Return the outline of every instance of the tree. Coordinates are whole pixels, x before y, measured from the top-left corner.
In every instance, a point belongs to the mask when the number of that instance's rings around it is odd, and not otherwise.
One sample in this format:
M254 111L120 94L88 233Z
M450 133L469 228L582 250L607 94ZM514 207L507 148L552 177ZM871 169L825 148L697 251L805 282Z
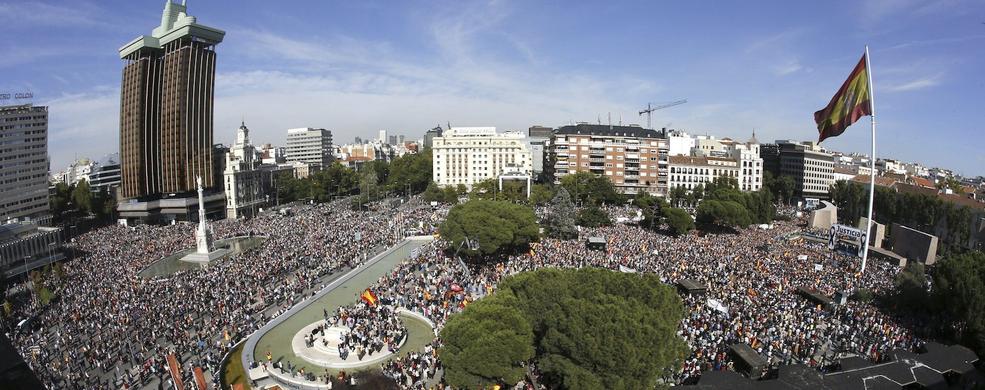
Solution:
M905 269L896 275L894 282L894 294L891 301L897 311L904 311L912 313L919 312L925 310L929 305L928 283L926 274L924 264L917 261L913 261L908 263Z
M60 182L55 185L55 190L49 200L52 213L57 217L59 217L63 214L68 211L72 195L72 190L70 186L62 182Z
M690 215L685 210L678 208L668 208L665 212L665 219L669 227L671 234L676 235L685 234L691 230L693 230L695 226L694 221Z
M723 201L711 199L702 202L697 209L696 221L706 227L710 227L714 226L721 227L744 227L750 225L752 221L746 208L734 201Z
M975 251L959 255L955 255L944 259L935 266L936 270L933 277L934 283L933 297L945 322L944 330L945 335L974 350L980 356L985 355L985 252Z
M612 224L612 222L607 212L596 206L590 206L580 210L577 219L577 224L584 227L593 228L601 226L608 226Z
M442 190L435 182L431 182L423 193L423 199L428 202L445 202L445 196Z
M533 184L531 190L531 194L527 202L532 205L536 205L540 206L548 204L552 199L554 195L549 187L545 185L541 184Z
M497 179L488 178L477 183L473 184L471 192L469 194L469 198L472 199L497 200L499 191Z
M406 195L415 194L419 193L425 190L428 185L432 180L432 157L430 149L423 152L414 154L406 154L393 160L389 166L389 175L387 179L387 184L390 189L398 193Z
M530 207L503 201L477 200L469 200L468 202L454 206L450 211L445 221L440 227L440 234L451 242L451 248L457 249L468 239L477 241L479 246L478 250L462 247L462 253L469 256L514 252L518 250L525 250L531 242L536 242L539 238L539 228L533 211Z
M569 193L574 201L581 204L614 204L623 202L623 197L617 192L613 183L605 176L597 175L584 171L580 171L573 174L566 175L561 178L561 186L565 188Z
M547 211L544 221L544 228L547 235L554 238L563 239L571 239L577 237L578 233L575 224L575 209L567 190L563 187L559 187Z
M688 194L688 190L683 186L679 185L671 189L668 195L670 201L670 205L676 207L681 207L684 203Z
M84 214L86 214L92 211L92 193L87 180L83 179L77 183L72 191L71 199L74 204L76 209Z
M455 187L448 186L443 191L443 202L454 205L458 203L459 195Z
M632 389L655 388L659 377L676 368L687 351L686 343L675 333L684 313L683 303L672 287L662 283L655 274L629 274L600 269L558 269L548 268L510 276L502 281L496 294L507 294L517 297L515 301L533 329L536 354L534 358L548 388L597 389Z
M534 354L532 327L519 309L519 304L514 296L507 294L495 294L469 305L465 311L450 318L439 335L445 344L439 352L445 369L445 380L454 387L459 388L490 387L495 384L513 384L525 377L525 369L522 363L531 359Z

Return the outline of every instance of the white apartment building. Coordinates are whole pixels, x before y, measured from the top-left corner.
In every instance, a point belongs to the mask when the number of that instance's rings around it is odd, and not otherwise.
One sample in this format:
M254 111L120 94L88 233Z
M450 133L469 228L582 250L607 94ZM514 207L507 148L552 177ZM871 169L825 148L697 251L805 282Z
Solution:
M532 160L526 137L522 132L511 132L497 133L495 127L455 127L443 132L442 136L434 138L432 147L433 181L440 186L456 186L461 183L471 190L472 185L487 179L497 179L500 175L518 173L524 175L530 175L532 171Z
M670 189L682 187L688 190L692 190L699 185L705 186L719 177L729 177L738 179L740 174L739 161L729 158L713 157L669 156L669 170L668 183Z
M760 145L753 132L752 138L745 143L733 142L726 147L730 157L738 162L740 167L738 179L739 189L743 191L757 191L762 188L763 180L764 163L760 155Z
M898 174L903 175L907 173L905 163L901 162L897 160L889 159L877 159L875 165L878 170L883 174L888 173Z

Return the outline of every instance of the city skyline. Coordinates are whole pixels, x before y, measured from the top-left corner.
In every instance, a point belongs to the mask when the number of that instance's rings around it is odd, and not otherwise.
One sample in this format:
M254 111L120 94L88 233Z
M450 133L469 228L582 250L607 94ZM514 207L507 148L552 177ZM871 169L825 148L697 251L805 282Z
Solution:
M188 5L202 24L222 26L228 35L218 54L215 119L216 142L230 144L244 115L258 143L284 144L288 127L326 127L336 139L371 138L380 128L417 137L436 124L487 126L519 130L537 124L555 127L574 122L612 119L613 123L646 123L636 112L647 103L687 98L690 103L654 113L653 128L667 126L698 134L746 139L754 128L760 141L817 139L812 113L823 107L857 61L866 42L871 48L879 129L878 156L952 169L966 176L980 175L985 158L975 147L985 141L976 128L984 59L979 49L985 38L985 29L971 2L868 1L859 6L803 5L749 8L739 3L720 4L710 13L696 5L629 3L605 5L491 2L460 5L310 4L271 12L264 3L248 3L234 9L194 0ZM31 90L36 105L50 105L50 150L52 168L64 167L76 156L96 157L117 151L119 122L119 46L160 17L159 4L62 2L58 3L0 3L0 21L25 33L24 38L0 46L8 54L0 63L0 70L7 74L0 90ZM868 123L863 119L837 138L824 142L826 148L844 152L868 152Z

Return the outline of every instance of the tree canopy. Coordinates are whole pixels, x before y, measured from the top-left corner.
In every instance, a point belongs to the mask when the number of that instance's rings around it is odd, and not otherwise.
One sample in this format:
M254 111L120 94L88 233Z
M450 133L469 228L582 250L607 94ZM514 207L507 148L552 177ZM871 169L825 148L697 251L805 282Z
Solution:
M533 359L543 375L544 384L549 388L594 389L638 389L655 387L660 377L675 369L687 350L685 342L676 335L677 326L684 314L683 304L675 291L652 274L631 274L599 269L543 269L511 276L503 280L494 296L506 296L500 301L517 307L532 330ZM448 377L460 378L463 373L508 371L516 367L516 362L493 362L488 358L483 358L478 368L467 368L456 364L446 366ZM493 338L456 338L452 347L443 330L442 336L447 342L442 354L449 350L486 350L496 347L484 344L500 342ZM505 337L512 343L520 338L506 332ZM526 326L519 326L515 332L525 336ZM500 364L498 371L489 369L490 364ZM474 308L474 304L469 306L461 316ZM512 354L511 360L526 354Z
M565 187L559 187L548 208L544 221L545 234L550 237L562 239L571 239L577 237L578 233L575 224L575 208Z
M695 224L693 218L685 210L678 208L668 208L665 212L665 219L670 231L672 235L681 235L686 233L695 228Z
M985 356L985 254L979 250L958 255L949 256L937 264L933 277L933 297L946 324L944 328L945 335L972 349L980 356Z
M577 224L584 227L593 228L604 226L608 226L612 224L611 219L606 211L596 206L590 206L581 209L578 213L577 220Z
M976 215L982 215L981 212L934 195L908 192L897 192L884 186L875 186L873 220L889 225L894 222L939 236L943 244L943 249L947 252L967 246L972 229L972 224ZM839 218L844 224L854 225L867 213L868 191L867 185L850 181L837 181L829 190L833 202L839 209Z
M441 235L451 242L452 248L458 249L467 238L476 241L479 247L476 251L463 246L461 253L470 256L503 253L526 249L529 243L539 241L539 229L534 212L530 207L503 201L481 200L469 200L468 202L454 206L439 229Z
M573 201L580 204L614 204L623 202L623 196L617 192L614 184L606 177L601 175L597 175L584 171L581 171L561 177L560 185L565 188L572 197Z
M495 294L470 305L460 315L452 316L440 333L445 345L440 352L445 371L445 380L454 387L465 388L483 387L504 382L508 384L516 383L525 376L524 368L520 363L530 360L534 356L533 332L530 324L519 309L515 297L505 294Z
M430 149L423 152L414 154L406 154L393 160L390 164L387 179L387 186L394 192L406 195L423 192L432 180L432 157Z

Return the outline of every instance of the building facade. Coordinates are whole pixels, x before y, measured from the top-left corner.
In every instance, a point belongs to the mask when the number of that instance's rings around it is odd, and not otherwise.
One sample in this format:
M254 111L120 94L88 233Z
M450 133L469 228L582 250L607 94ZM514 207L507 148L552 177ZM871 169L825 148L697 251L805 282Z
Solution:
M554 133L555 137L550 146L550 153L554 161L554 175L556 183L566 175L584 171L607 177L622 193L633 194L643 191L660 196L667 195L667 185L668 143L663 134L654 130L635 126L616 126L583 124L559 127Z
M61 249L64 241L62 228L44 227L25 222L0 224L0 268L7 277L23 273L65 259Z
M120 166L118 153L114 153L106 156L101 160L96 163L96 167L89 176L89 183L91 191L95 193L105 191L109 194L116 194L121 182Z
M249 130L243 122L237 130L236 140L225 155L225 164L223 176L223 183L226 202L226 218L252 217L256 214L257 210L269 201L268 195L263 186L263 173L260 169L261 161L259 153L250 142Z
M48 213L49 208L48 191L48 174L49 166L47 147L48 107L27 105L0 106L0 224L13 219L33 218Z
M316 165L320 168L329 166L333 159L332 133L328 130L319 128L296 128L287 130L287 143L285 156L288 163L301 163L309 165Z
M779 174L792 177L795 183L795 196L804 199L810 198L823 199L829 198L829 188L834 182L834 157L814 142L807 142L801 143L790 141L778 140L777 144L779 152Z
M703 187L721 176L738 180L741 172L739 161L729 158L713 157L669 156L669 168L668 185L670 189L682 187L690 191L699 185Z
M432 147L433 181L440 186L450 186L465 185L470 191L473 184L489 179L497 179L506 173L530 175L532 170L531 153L524 134L517 132L496 133L496 127L460 127L447 130L442 136L434 138Z
M187 14L185 5L173 3L169 0L165 4L160 26L154 29L152 34L139 37L123 46L119 51L120 58L125 61L121 86L120 127L120 151L123 198L137 198L162 194L195 191L196 176L201 176L205 187L214 187L213 156L213 99L216 59L215 47L225 37L223 31L197 23L196 18Z

